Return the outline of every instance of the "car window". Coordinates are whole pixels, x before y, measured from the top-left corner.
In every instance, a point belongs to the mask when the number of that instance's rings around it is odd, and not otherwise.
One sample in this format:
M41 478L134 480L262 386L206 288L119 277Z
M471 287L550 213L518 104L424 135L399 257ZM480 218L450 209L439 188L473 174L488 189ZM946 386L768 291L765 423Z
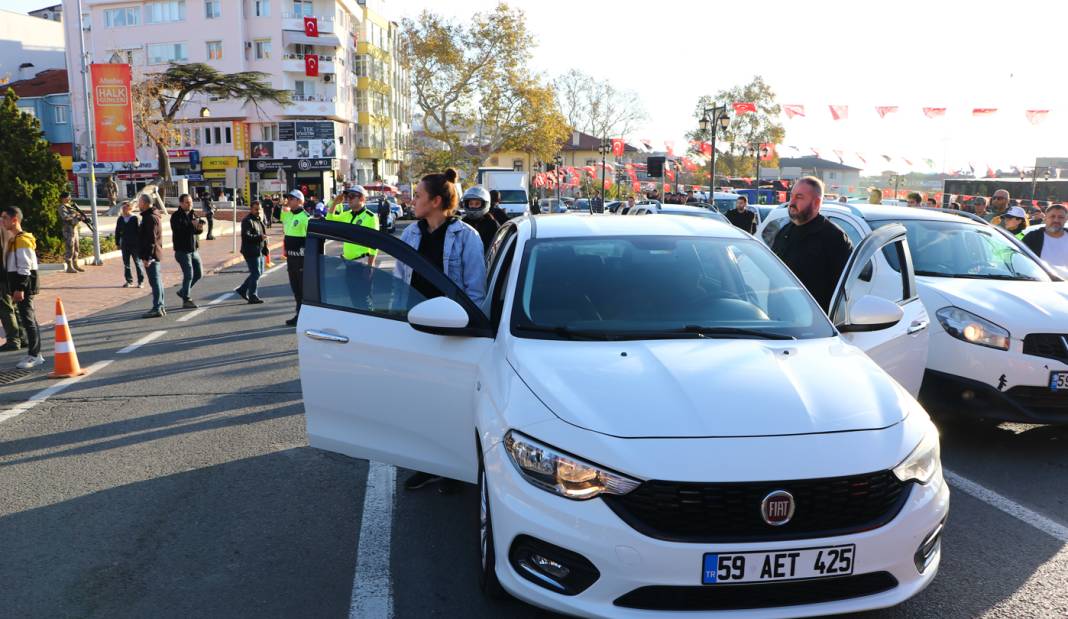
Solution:
M402 279L397 269L398 261L381 250L376 257L374 266L369 266L365 259L347 261L336 255L320 255L318 269L320 303L341 310L358 312L396 320L406 320L409 309L427 299L444 294L428 284L416 287Z
M506 297L508 277L513 260L516 245L517 245L515 234L508 236L506 248L500 255L502 255L499 272L491 289L491 297L490 316L495 331L500 322Z
M496 263L500 257L500 250L504 246L507 239L516 233L517 227L511 223L507 223L496 232L490 244L490 247L486 254L487 268L487 282L493 277L493 273L496 267Z
M784 216L779 218L768 221L761 234L762 239L768 247L772 246L776 236L783 226L790 221L788 216Z
M545 239L528 242L522 262L512 316L512 332L521 337L568 339L568 329L622 339L645 339L677 336L698 329L741 329L782 337L812 338L833 336L833 330L823 312L788 271L765 246L753 240L699 237L648 236Z

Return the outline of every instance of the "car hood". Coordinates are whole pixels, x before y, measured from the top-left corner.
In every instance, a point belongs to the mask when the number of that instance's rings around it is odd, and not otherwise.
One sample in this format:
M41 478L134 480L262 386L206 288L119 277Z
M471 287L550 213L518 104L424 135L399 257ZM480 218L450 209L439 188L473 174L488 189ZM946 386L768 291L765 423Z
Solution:
M1031 332L1068 333L1068 282L1047 282L959 279L923 276L917 278L919 292L929 314L933 317L938 310L949 305L953 305L994 322L1009 330L1014 338L1021 339L1023 335Z
M746 339L683 339L612 342L585 342L515 339L508 361L533 392L557 417L575 426L618 437L726 437L790 435L880 429L900 422L915 401L891 378L859 350L834 338L790 342Z

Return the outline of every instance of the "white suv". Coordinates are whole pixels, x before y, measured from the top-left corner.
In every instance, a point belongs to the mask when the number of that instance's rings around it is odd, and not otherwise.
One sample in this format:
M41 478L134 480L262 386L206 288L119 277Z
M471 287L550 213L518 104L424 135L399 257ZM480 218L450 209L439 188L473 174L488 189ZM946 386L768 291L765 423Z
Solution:
M941 474L937 429L904 385L918 385L926 342L907 333L908 315L898 303L858 293L858 269L886 246L907 251L904 228L890 225L859 244L836 296L842 318L836 327L787 268L761 242L727 224L694 217L527 217L503 225L490 247L486 300L479 307L417 251L394 238L366 228L316 221L310 225L305 258L305 298L298 325L300 367L309 442L316 447L479 484L481 587L489 594L505 591L542 608L589 617L655 617L684 609L688 616L793 617L846 613L899 604L928 586L937 571L950 494ZM327 238L380 249L374 268L323 255ZM394 275L400 263L423 275L418 287ZM872 359L884 359L895 380Z
M859 205L825 204L820 211L843 230L855 244L884 225L899 224L906 228L921 301L939 325L932 330L921 399L930 410L992 421L1016 421L1034 423L1068 423L1068 285L1018 240L977 217L960 212L937 209ZM778 230L788 221L787 208L773 210L757 233L769 246ZM871 279L899 276L899 261L890 252L873 260Z

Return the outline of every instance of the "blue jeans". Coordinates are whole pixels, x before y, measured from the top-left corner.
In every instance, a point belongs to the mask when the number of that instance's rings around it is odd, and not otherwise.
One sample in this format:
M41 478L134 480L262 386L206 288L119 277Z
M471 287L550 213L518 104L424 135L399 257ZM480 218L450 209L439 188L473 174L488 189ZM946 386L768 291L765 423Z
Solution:
M146 269L146 275L152 290L153 311L165 309L164 292L161 265L159 261L153 261Z
M133 264L136 269L137 277L137 283L142 284L145 278L142 262L138 259L136 251L121 249L121 255L124 266L124 277L126 283L133 284L133 271L130 265Z
M192 252L186 252L176 251L175 255L183 274L183 279L181 287L178 292L178 296L183 299L188 299L190 294L191 288L202 278L202 265L199 255L196 251Z
M265 258L262 254L254 257L244 256L247 265L249 270L249 275L237 290L245 293L251 297L257 296L258 286L258 281L264 271L265 265Z

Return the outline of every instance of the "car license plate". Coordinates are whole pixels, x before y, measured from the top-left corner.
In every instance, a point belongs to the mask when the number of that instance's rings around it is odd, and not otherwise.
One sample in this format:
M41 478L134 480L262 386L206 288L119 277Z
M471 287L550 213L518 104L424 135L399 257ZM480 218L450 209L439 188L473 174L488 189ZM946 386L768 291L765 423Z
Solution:
M1051 372L1050 385L1051 390L1056 391L1068 391L1068 372Z
M855 545L847 545L766 552L734 553L706 553L703 558L702 583L707 585L745 583L808 579L852 575L855 561Z

